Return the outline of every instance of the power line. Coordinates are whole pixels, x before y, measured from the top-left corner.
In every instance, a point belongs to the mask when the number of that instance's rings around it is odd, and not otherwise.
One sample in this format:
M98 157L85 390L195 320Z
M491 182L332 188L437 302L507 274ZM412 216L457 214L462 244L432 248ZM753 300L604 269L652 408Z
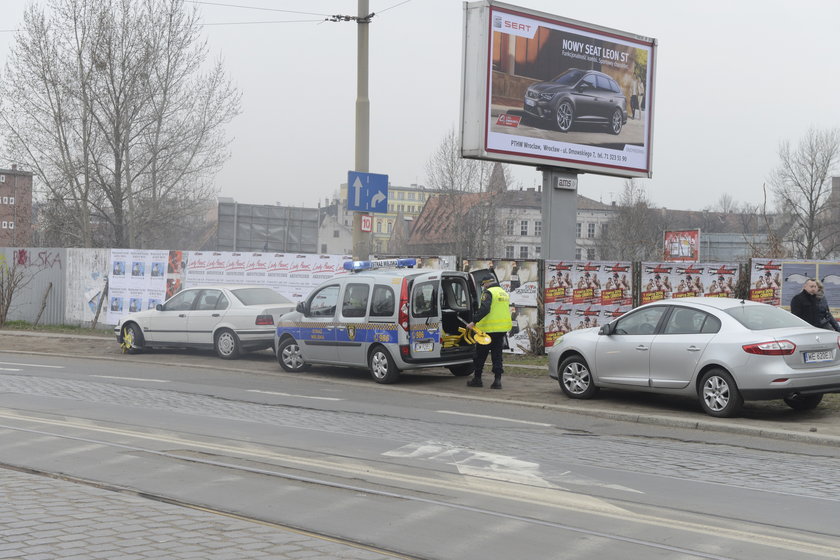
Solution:
M329 17L331 14L298 11L281 9L239 5L223 3L211 2L200 0L185 0L185 2L196 4L209 5L224 7L229 7L256 10L278 12L305 15L320 16Z

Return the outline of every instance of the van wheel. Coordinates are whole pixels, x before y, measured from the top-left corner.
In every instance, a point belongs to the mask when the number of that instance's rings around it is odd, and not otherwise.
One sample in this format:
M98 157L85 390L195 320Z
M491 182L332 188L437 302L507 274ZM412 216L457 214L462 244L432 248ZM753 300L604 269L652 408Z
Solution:
M301 355L300 347L295 339L288 337L280 342L276 351L276 356L281 367L288 372L297 372L307 368L308 366L304 361Z
M372 377L377 383L388 384L393 383L397 381L400 373L388 351L383 346L375 346L372 350L369 356L369 367Z
M474 370L474 365L470 363L466 364L461 364L453 366L448 367L449 371L455 376L466 376L472 374Z

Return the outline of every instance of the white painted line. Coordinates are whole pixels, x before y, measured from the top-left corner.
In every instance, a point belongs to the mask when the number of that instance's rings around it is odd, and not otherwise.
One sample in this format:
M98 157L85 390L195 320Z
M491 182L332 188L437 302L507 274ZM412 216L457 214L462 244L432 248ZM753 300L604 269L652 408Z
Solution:
M553 424L534 422L493 416L458 412L454 411L439 410L435 412L442 414L446 414L463 416L496 420L517 423L540 426L549 427Z
M0 371L23 371L19 368L4 368L0 367Z
M169 383L169 380L165 380L146 378L137 378L117 376L95 375L90 375L90 377L108 379L128 380L133 381L141 381L155 383Z
M0 362L0 364L9 365L21 366L32 367L50 368L59 369L64 369L64 366L47 365L41 364L16 363L9 362Z
M284 396L298 398L312 399L316 400L339 401L345 400L340 398L320 397L315 396L299 395L280 392L265 391L259 390L247 390L247 392L265 394L269 395Z

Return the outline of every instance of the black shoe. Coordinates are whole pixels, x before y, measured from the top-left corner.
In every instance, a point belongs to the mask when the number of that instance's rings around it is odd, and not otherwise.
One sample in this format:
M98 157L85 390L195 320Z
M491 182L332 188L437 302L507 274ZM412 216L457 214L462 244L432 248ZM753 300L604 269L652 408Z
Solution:
M470 387L483 387L483 383L481 379L482 378L478 378L474 377L472 379L468 381L466 385Z
M491 388L492 389L502 389L502 385L500 380L498 379L497 379L492 383Z

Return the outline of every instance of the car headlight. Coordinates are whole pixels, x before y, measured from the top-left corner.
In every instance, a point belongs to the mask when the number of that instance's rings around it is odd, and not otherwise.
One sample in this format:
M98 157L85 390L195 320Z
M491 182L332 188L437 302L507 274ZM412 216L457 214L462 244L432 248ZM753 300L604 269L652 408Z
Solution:
M555 95L555 93L545 92L539 94L539 98L542 100L546 101L550 101Z

